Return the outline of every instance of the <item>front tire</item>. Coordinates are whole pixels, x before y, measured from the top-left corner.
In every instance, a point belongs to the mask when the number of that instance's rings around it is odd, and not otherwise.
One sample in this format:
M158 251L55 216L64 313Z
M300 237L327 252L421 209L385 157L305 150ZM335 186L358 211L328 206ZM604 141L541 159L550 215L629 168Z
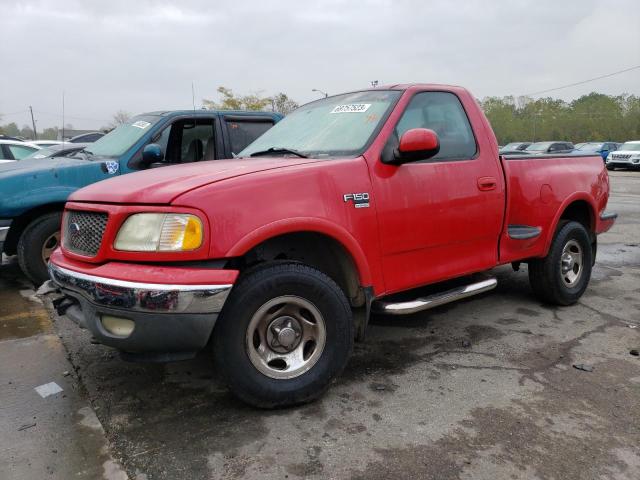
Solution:
M213 351L216 367L222 374L232 392L247 403L260 408L271 408L302 404L318 398L328 387L333 379L345 368L353 347L354 333L351 309L344 293L334 281L322 272L308 266L296 263L275 263L262 266L246 273L234 287L213 332Z
M18 262L24 274L37 286L49 279L47 267L48 260L51 254L60 244L60 233L62 217L62 212L53 212L41 216L31 221L27 226L20 237L17 248Z
M535 295L541 300L547 303L566 306L577 302L587 288L590 279L593 262L593 253L589 233L583 225L574 221L569 221L560 226L556 234L546 257L542 259L537 259L529 262L529 280Z

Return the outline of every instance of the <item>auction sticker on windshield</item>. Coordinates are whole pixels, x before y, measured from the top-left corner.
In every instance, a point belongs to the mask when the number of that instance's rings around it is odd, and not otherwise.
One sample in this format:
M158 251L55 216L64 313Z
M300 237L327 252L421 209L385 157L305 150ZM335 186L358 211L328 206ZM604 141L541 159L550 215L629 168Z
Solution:
M337 113L362 113L367 111L371 104L342 104L344 105L339 105L334 108L330 113L334 114Z
M133 123L132 126L138 128L145 129L151 125L151 123L144 121L137 121Z

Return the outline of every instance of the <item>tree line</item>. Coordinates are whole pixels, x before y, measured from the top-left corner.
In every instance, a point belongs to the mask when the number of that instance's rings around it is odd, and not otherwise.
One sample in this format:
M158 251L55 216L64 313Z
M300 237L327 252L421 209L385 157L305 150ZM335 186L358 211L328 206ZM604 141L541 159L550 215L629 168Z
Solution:
M587 141L616 141L621 142L640 139L640 97L626 94L612 96L593 92L570 102L549 97L537 99L526 97L487 97L479 102L491 124L501 145L514 141L533 141L552 140L569 141L576 143ZM298 108L298 103L283 93L278 93L272 96L264 96L259 93L240 95L221 85L217 90L219 100L202 99L202 108L226 110L266 110L278 112L285 115ZM0 134L34 139L32 127L25 125L21 128L14 122L0 126ZM126 123L132 115L122 109L114 114L111 123L99 130L108 131L120 124ZM57 139L58 127L51 127L38 132L38 139Z
M559 99L549 98L533 99L529 97L488 97L480 102L482 107L492 126L501 145L516 141L542 141L547 140L570 141L574 143L589 141L612 141L621 142L640 139L640 97L626 94L613 96L593 92L570 102Z

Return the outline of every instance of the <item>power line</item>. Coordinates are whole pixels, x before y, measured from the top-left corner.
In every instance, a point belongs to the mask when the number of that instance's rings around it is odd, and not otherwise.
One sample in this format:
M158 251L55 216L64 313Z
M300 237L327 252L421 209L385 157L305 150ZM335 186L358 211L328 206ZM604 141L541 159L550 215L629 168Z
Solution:
M640 65L636 65L623 70L607 74L589 79L565 85L545 90L525 94L522 96L532 96L550 92L562 89L580 85L584 84L601 79L606 78L620 74L640 68Z

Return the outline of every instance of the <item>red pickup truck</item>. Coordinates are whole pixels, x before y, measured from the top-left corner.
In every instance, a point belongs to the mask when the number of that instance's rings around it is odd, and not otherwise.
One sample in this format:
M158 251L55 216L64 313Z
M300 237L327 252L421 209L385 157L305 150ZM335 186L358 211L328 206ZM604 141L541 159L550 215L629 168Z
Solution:
M496 279L477 275L498 265L527 263L532 290L543 301L566 306L577 301L587 288L596 254L596 235L610 229L617 215L605 211L609 194L608 174L599 156L500 156L494 132L472 95L464 88L430 84L390 86L337 95L300 107L240 153L239 158L170 167L103 181L73 193L64 212L62 246L51 257L49 268L52 280L68 297L60 306L70 318L91 331L98 341L121 350L126 358L161 360L188 358L208 346L233 392L250 404L265 407L299 404L318 397L347 364L355 338L362 340L371 311L394 315L412 313L494 288ZM417 288L429 285L432 292L425 296Z

